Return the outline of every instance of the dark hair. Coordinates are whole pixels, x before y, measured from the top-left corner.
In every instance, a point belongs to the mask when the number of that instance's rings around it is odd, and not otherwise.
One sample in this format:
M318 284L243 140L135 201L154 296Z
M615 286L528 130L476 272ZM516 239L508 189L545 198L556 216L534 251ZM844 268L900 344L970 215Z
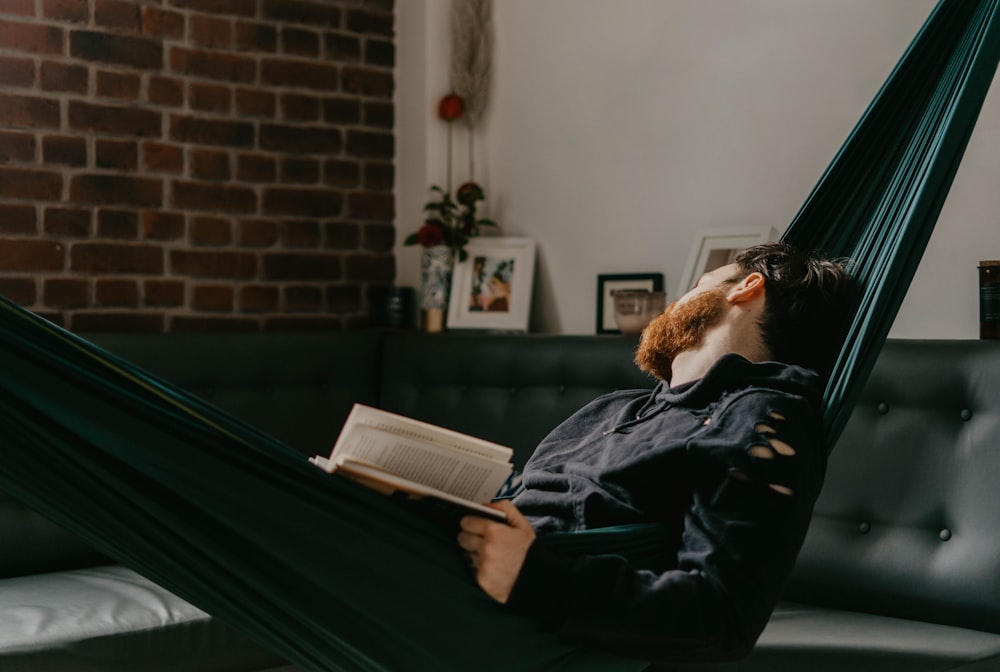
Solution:
M774 360L806 367L828 375L842 344L857 298L857 285L847 270L845 260L830 260L818 254L806 253L786 243L777 242L754 246L740 252L735 261L740 270L735 282L754 272L760 272L765 278L766 302L759 324L764 342Z

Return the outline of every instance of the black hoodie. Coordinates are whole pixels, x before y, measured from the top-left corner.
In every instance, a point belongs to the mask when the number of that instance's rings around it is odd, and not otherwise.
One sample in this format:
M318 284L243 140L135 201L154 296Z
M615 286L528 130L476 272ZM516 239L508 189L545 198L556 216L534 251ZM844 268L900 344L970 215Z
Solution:
M536 615L563 635L632 657L661 662L729 660L748 654L766 623L802 543L825 470L827 452L819 404L821 379L809 370L774 362L755 363L732 354L722 357L701 380L672 390L664 381L651 390L616 392L596 399L559 426L540 444L524 469L525 490L515 501L539 533L528 554L508 603L515 610ZM638 567L619 555L568 556L552 549L544 533L650 522L660 523L668 550L662 565Z

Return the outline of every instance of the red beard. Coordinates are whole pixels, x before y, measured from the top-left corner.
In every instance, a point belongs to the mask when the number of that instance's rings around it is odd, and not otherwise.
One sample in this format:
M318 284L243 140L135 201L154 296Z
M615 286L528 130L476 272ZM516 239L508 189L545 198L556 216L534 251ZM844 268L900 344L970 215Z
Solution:
M721 289L713 289L697 295L683 304L673 303L659 316L651 321L643 331L634 361L642 371L649 373L661 380L670 380L672 363L677 354L701 345L707 330L718 322L722 315L726 300L726 292Z

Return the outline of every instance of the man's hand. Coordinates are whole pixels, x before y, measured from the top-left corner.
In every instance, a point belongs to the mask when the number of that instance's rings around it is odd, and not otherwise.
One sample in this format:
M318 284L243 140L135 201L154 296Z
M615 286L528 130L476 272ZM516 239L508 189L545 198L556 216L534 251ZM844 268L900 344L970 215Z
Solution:
M508 520L507 524L492 521L486 518L477 516L466 516L461 519L461 531L458 536L458 543L466 552L476 575L477 584L491 597L501 603L506 603L522 566L529 547L535 538L535 534L529 522L511 502L504 500L489 505L506 513Z

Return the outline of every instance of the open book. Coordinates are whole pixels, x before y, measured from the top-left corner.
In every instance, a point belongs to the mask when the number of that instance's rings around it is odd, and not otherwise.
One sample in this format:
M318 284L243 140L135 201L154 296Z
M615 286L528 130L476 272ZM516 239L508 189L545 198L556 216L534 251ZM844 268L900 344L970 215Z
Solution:
M491 442L361 404L355 404L339 434L329 457L315 456L309 460L323 469L349 478L384 493L403 493L412 498L430 497L479 515L506 522L506 515L482 504L492 499L511 473L511 449Z

